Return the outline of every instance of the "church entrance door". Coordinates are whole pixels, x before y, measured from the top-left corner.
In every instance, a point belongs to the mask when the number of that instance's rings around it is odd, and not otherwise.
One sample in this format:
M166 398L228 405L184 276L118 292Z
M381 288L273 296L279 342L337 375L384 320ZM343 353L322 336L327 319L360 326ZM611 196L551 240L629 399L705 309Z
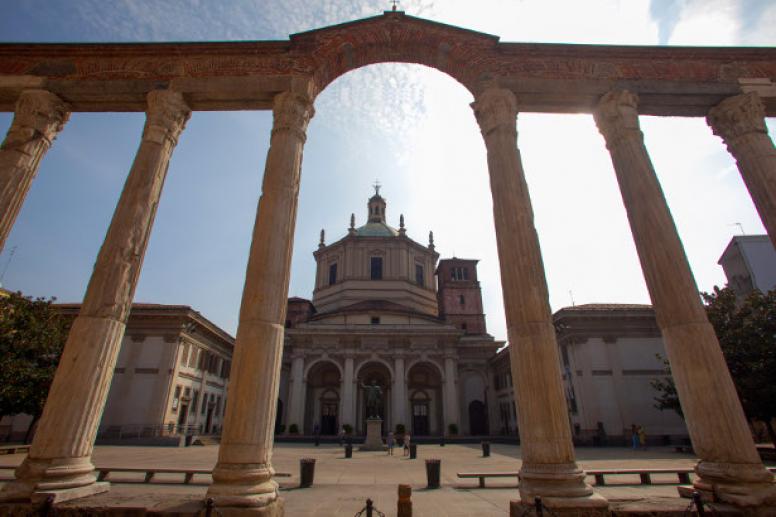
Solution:
M331 402L327 401L323 401L322 405L321 422L321 435L335 435L338 431L337 415L339 402L337 401Z
M413 422L413 427L412 432L413 436L425 436L429 434L428 402L425 401L421 402L414 401L412 406Z
M486 406L483 402L476 400L469 403L469 413L470 435L484 435L488 434L488 426Z

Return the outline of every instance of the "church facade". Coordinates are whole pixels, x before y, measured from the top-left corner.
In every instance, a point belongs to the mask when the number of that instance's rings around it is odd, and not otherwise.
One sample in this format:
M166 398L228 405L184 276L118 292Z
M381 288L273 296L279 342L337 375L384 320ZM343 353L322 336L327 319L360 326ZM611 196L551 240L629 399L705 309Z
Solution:
M386 224L386 201L377 191L369 200L367 223L357 228L353 214L347 234L332 244L325 244L323 230L318 248L314 253L317 266L313 299L289 298L276 431L287 434L337 434L344 426L359 435L366 433L367 408L365 385L377 385L381 389L377 410L383 421L383 433L402 425L413 436L490 435L489 394L489 361L504 344L487 333L477 270L477 259L439 258L430 232L428 244L421 244L408 237L402 215L398 229Z

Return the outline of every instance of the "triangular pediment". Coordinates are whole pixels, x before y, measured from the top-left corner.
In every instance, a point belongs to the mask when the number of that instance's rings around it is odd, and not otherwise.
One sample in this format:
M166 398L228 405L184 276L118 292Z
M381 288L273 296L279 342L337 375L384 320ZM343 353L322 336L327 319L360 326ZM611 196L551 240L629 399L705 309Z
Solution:
M423 31L432 31L437 37L445 34L454 39L465 39L471 41L478 41L488 44L496 44L499 40L498 36L467 29L422 18L407 15L402 11L386 11L381 15L360 19L301 32L290 35L290 40L294 43L308 42L312 40L328 39L330 36L343 34L343 32L352 34L364 32L389 32L398 28L413 29Z

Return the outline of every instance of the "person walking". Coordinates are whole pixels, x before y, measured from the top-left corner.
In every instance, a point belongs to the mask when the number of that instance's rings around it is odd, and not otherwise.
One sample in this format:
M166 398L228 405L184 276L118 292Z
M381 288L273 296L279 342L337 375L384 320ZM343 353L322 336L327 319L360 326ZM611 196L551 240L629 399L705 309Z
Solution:
M637 450L639 446L639 438L638 427L634 424L632 424L631 428L632 438L631 436L633 450Z
M386 442L388 449L388 455L393 455L394 440L394 436L393 432L389 432L387 436Z
M403 456L408 456L410 453L410 435L409 433L405 433L404 437Z
M647 439L645 431L643 427L644 426L639 426L638 431L638 437L639 445L642 450L646 450L647 448Z

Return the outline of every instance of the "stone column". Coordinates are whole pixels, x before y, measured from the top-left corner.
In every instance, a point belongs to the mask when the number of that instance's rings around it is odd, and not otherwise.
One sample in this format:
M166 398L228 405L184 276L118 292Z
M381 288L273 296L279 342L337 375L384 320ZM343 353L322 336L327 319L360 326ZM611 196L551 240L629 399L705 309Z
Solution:
M16 104L14 119L5 139L0 147L0 252L2 250L36 173L40 162L69 117L69 106L54 94L44 90L25 90L19 97Z
M303 420L305 401L304 362L304 353L296 352L292 355L291 382L289 400L289 407L287 415L287 432L292 424L296 424L301 432L303 431Z
M767 130L764 107L757 93L751 92L726 99L708 112L707 120L715 135L721 136L729 151L735 158L740 172L754 202L755 206L775 248L776 248L776 150Z
M306 139L306 128L313 111L309 98L290 92L284 92L275 96L273 107L274 121L248 262L234 352L233 367L229 385L229 396L218 460L208 494L219 507L250 507L264 515L282 515L282 501L278 497L278 485L272 478L274 471L270 462L273 443L273 432L279 383L292 249L298 198L303 145Z
M165 90L149 92L147 118L141 143L98 256L78 317L74 320L47 399L29 455L16 471L16 481L6 485L0 495L1 499L43 498L53 491L57 502L107 490L107 483L95 483L91 454L98 426L106 400L116 361L171 155L190 113L180 93Z
M394 375L393 398L393 418L394 428L396 424L403 424L408 430L410 423L406 420L407 388L405 374L405 362L403 356L398 356L394 358Z
M351 426L355 429L355 424L353 411L354 403L354 358L351 356L345 356L344 369L342 392L342 401L340 425L347 424Z
M445 416L443 435L448 435L448 426L453 423L458 427L460 433L460 417L457 388L457 370L453 355L445 355L444 361L445 373L444 398Z
M531 203L516 142L517 101L511 91L491 87L478 96L472 106L486 145L498 249L510 349L510 358L522 449L523 464L521 470L520 495L525 504L531 504L535 496L541 496L546 504L605 508L608 504L586 484L584 474L576 465L561 377L559 357L539 243L534 224Z
M714 493L717 500L743 505L758 505L776 496L772 475L766 471L757 453L742 409L713 328L709 323L679 237L644 143L638 120L637 97L626 91L613 91L602 98L594 114L596 122L610 152L647 285L664 340L673 375L695 451L701 460L695 469L699 477L693 484L700 490Z

